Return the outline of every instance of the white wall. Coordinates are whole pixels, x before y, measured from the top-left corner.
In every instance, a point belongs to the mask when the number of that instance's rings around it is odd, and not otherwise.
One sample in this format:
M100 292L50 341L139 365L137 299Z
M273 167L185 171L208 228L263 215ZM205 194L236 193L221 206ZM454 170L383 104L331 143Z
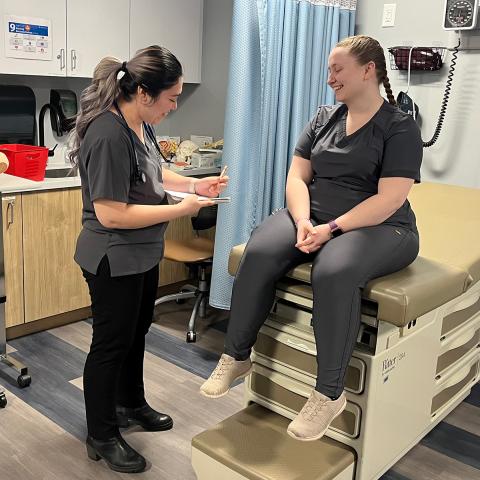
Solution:
M440 138L434 146L424 150L422 173L423 180L467 186L480 187L480 29L470 33L462 32L462 42L478 49L459 52L452 90L444 124ZM395 27L381 28L383 4L396 2L393 0L359 0L356 21L356 33L369 35L378 39L385 48L398 45L437 46L441 45L454 46L456 42L456 34L445 31L442 27L444 0L403 0L397 2ZM422 134L424 141L429 140L435 129L452 52L448 52L445 64L439 72L419 73L412 74L411 87L409 93L420 108ZM395 97L399 90L407 88L406 72L388 71ZM389 64L388 52L386 50L387 64Z
M210 135L216 139L223 138L223 134L229 63L230 55L232 17L233 7L233 0L204 0L204 20L202 56L202 81L201 85L186 84L179 100L179 107L177 111L171 113L156 129L158 134L177 136L184 138L189 138L190 134Z

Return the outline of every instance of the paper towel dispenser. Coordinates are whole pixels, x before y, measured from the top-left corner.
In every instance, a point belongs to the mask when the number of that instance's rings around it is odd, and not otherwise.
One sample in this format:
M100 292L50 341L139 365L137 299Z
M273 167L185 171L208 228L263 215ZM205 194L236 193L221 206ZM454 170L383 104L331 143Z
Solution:
M44 105L41 109L39 115L39 146L45 146L44 135L44 117L47 110L50 112L50 121L53 133L58 136L62 136L73 128L75 125L77 110L77 98L75 93L70 90L66 90L52 89L50 93L50 103ZM49 156L53 155L54 149L49 151Z
M50 115L52 130L57 136L61 136L65 133L71 130L74 126L77 113L77 98L75 93L70 90L64 90L52 89L50 93L50 105L55 108L50 110Z
M36 99L33 91L30 87L13 85L0 85L0 144L5 144L10 143L35 145L35 131Z

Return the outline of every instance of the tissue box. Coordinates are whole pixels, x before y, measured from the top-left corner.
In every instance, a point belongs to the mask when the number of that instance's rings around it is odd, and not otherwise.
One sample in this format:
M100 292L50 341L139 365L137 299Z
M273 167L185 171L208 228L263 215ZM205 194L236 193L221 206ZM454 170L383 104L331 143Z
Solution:
M216 154L212 153L193 153L190 162L191 166L195 168L210 168L215 166L215 162Z

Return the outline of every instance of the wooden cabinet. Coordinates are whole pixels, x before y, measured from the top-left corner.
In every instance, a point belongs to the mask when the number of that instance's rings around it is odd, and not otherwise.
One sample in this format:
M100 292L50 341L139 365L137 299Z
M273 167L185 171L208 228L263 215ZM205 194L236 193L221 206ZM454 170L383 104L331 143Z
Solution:
M203 0L131 0L130 31L130 53L131 57L139 49L151 45L161 45L172 51L182 64L184 72L184 81L190 83L201 83L201 70L203 23Z
M94 68L103 57L113 56L123 61L129 60L129 6L130 0L67 0L67 60L67 75L77 77L92 77Z
M6 324L6 328L24 323L24 302L23 287L24 283L23 272L23 243L22 220L22 198L21 194L2 196L3 242L4 256L5 292L7 300L5 308Z
M9 327L75 310L90 305L88 290L80 269L73 259L76 241L81 228L81 189L65 189L59 190L19 194L2 197L2 206L6 301L6 326Z
M77 237L81 229L81 189L66 189L62 190L34 193L26 193L22 195L23 221L23 245L25 322L28 322L82 308L90 304L87 287L79 267L73 259Z
M82 198L80 188L65 189L6 195L2 196L2 220L5 280L6 308L6 328L16 326L90 306L90 299L87 286L80 269L73 259L77 238L81 229ZM160 266L159 285L166 285L188 279L189 270L183 264L162 259ZM171 221L166 233L166 238L182 240L192 238L194 234L189 216ZM215 227L199 234L214 239Z

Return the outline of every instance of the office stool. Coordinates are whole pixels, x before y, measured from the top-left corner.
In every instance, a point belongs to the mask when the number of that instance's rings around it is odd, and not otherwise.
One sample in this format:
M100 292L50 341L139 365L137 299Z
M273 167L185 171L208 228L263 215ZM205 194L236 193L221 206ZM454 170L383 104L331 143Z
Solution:
M190 270L195 272L195 275L198 279L198 285L187 284L182 286L179 293L167 295L157 299L154 306L174 300L178 303L190 298L196 298L194 306L189 320L186 341L190 343L196 341L195 321L198 314L201 318L205 318L209 295L209 284L207 278L207 269L212 266L214 250L214 242L210 239L198 236L198 231L208 229L214 226L216 222L217 208L217 204L210 207L205 207L200 210L197 217L192 217L191 222L195 233L195 237L187 240L165 240L165 247L164 258L172 261L184 263Z

